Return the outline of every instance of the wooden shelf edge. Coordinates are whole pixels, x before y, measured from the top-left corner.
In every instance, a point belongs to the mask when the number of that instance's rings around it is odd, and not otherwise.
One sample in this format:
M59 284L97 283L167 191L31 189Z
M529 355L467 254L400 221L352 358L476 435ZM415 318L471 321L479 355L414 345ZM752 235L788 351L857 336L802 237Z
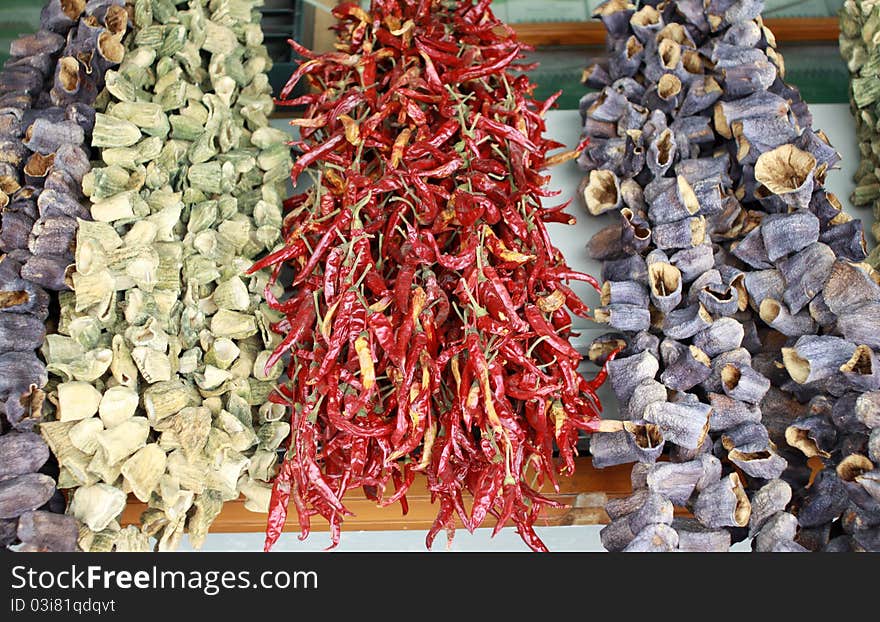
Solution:
M571 46L604 45L606 32L603 23L596 21L577 21L575 22L556 22L513 24L512 27L523 42L537 47L554 46ZM837 42L839 35L839 24L836 17L800 17L796 18L768 18L764 20L765 25L773 32L779 42L791 43L798 42Z
M544 492L547 497L567 507L545 509L538 521L538 526L605 524L609 519L603 508L608 498L623 496L631 492L630 475L631 465L622 465L599 470L593 467L590 458L578 458L576 462L576 472L571 478L559 477L560 492ZM418 477L407 497L410 510L406 516L402 516L399 504L391 507L380 507L353 492L345 500L347 507L356 514L344 520L343 529L349 531L403 530L410 529L426 530L431 526L438 509L437 504L431 504L423 477ZM211 533L264 532L266 523L266 514L245 510L243 498L225 503L222 511L211 527ZM147 504L137 501L132 495L122 516L121 525L137 524ZM291 506L284 532L299 531L296 510ZM312 531L327 531L329 526L321 517L312 517ZM491 518L486 521L486 526L493 526Z

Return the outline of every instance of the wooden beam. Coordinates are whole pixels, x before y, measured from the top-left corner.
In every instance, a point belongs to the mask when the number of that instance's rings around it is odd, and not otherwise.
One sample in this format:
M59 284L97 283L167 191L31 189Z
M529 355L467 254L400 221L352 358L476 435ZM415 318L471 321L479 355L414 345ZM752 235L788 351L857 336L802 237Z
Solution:
M837 45L839 37L839 22L837 17L804 17L802 18L769 18L764 20L765 25L773 32L779 42L791 43L796 42L832 42Z
M538 525L604 524L609 520L603 508L608 498L623 496L631 492L630 475L631 465L622 465L601 470L593 468L590 458L578 458L575 476L569 478L559 477L560 492L556 493L549 485L542 490L547 497L567 506L562 508L547 508L538 520ZM343 528L350 531L363 530L367 531L412 529L427 530L433 522L439 507L431 503L424 476L418 476L407 496L409 510L407 515L402 515L399 504L382 508L354 492L346 500L346 505L356 515L345 519ZM243 499L225 503L222 512L211 527L211 533L264 532L267 515L245 510ZM137 524L146 505L131 497L121 519L122 525ZM291 506L285 531L299 531L295 509ZM313 531L328 531L328 524L320 517L312 517ZM491 516L486 525L492 525Z
M537 47L602 45L606 42L604 25L597 21L578 21L576 22L556 22L512 24L521 41ZM839 25L836 17L804 17L800 18L768 18L764 20L765 25L772 30L776 37L777 41L786 43L801 42L832 41L836 43L839 35Z

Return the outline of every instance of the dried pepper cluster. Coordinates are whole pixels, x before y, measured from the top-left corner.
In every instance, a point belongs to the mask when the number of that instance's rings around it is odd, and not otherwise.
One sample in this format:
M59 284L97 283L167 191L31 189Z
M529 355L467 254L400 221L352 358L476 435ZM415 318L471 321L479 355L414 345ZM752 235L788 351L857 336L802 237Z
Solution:
M282 220L279 187L291 169L285 134L267 127L273 104L266 74L271 65L263 43L256 0L191 0L185 4L168 0L129 0L120 23L133 22L129 33L118 43L122 65L105 73L106 88L98 91L91 145L100 161L80 179L88 200L75 230L74 263L65 278L74 291L61 293L58 331L46 337L43 353L54 378L48 395L56 419L39 427L61 466L59 487L71 489L68 512L82 523L78 543L83 550L151 550L154 536L161 551L175 548L185 532L198 547L225 501L245 495L247 509L267 510L278 447L290 431L282 407L266 401L282 368L265 364L278 339L268 327L282 317L261 303L269 272L244 275L256 257L276 244ZM139 525L121 529L118 521L130 493L148 505ZM75 97L76 83L65 65L52 92L61 97Z
M48 377L44 363L33 352L43 344L47 320L51 327L50 306L55 291L67 289L64 272L73 259L73 243L78 219L89 215L80 205L82 177L90 170L88 143L94 121L94 98L103 84L103 73L121 59L121 40L127 25L127 14L117 1L51 0L41 12L41 30L14 42L0 81L3 91L0 113L3 134L0 179L0 249L4 254L0 259L0 370L4 419L3 428L17 429L1 439L4 459L2 492L3 542L22 541L21 550L71 550L76 547L77 527L75 519L41 511L30 512L52 497L49 507L63 512L64 499L56 493L50 465L43 466L50 454L47 445L32 429L43 419L44 390Z
M305 59L282 92L282 104L307 106L304 118L291 122L301 130L300 154L290 174L295 182L308 170L316 184L285 202L284 245L254 266L274 266L273 284L287 265L294 272L286 287L292 296L282 301L267 291L269 305L287 316L275 328L285 336L269 363L289 352L288 379L280 390L293 409L290 445L273 493L266 547L278 538L292 499L305 538L314 514L329 520L335 545L345 515L344 494L356 487L383 506L400 501L406 512L406 491L419 471L440 508L426 540L428 547L444 527L452 538L457 517L470 530L492 515L498 530L511 519L525 542L536 551L545 549L532 527L541 508L553 503L537 492L543 481L557 482L556 444L562 470L571 472L577 433L599 428L599 404L593 391L604 379L587 380L576 371L583 357L570 345L571 313L586 317L587 309L566 284L573 280L596 281L570 269L548 238L545 222L571 222L561 206L542 208L542 198L552 195L538 171L577 154L547 155L560 145L544 138L544 115L554 101L534 102L527 77L513 74L524 47L490 11L488 1L463 2L375 0L368 13L352 2L337 6L337 52L319 55L291 43ZM291 89L306 76L316 92L286 101Z
M873 206L874 220L871 231L876 239L880 239L880 225L876 224L880 216L880 130L880 75L880 50L875 34L880 23L880 7L873 2L864 0L846 0L839 13L840 29L840 51L852 75L850 94L851 106L855 118L861 159L854 178L856 186L850 199L855 206ZM880 261L876 250L869 258L869 263L876 268Z
M578 161L590 173L582 189L589 212L611 216L613 222L589 241L589 253L603 262L602 304L594 316L618 331L595 340L590 357L601 364L610 350L626 348L607 368L625 420L621 432L593 436L591 448L596 466L633 462L633 496L607 504L612 521L601 534L608 550L721 550L750 533L758 551L877 550L880 518L877 460L877 339L879 276L867 263L861 222L846 215L835 197L822 188L826 174L840 159L821 132L813 132L811 114L795 89L784 83L784 63L760 17L762 2L684 0L663 5L610 0L596 10L609 31L609 59L586 70L585 83L599 90L583 98L584 132L591 144ZM673 506L687 506L695 518L673 520ZM822 458L825 466L811 482L810 456ZM656 461L666 447L670 461Z

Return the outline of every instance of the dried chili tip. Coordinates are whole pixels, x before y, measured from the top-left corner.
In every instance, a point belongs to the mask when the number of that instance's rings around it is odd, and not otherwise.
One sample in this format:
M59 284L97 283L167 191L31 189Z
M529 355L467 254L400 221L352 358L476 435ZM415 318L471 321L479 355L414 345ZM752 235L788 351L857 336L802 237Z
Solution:
M590 138L586 136L578 145L575 149L558 154L545 159L539 168L549 168L578 158L581 154L590 144Z
M375 373L373 357L367 337L362 333L355 340L354 346L357 355L361 373L361 381L364 391L370 391L375 385Z

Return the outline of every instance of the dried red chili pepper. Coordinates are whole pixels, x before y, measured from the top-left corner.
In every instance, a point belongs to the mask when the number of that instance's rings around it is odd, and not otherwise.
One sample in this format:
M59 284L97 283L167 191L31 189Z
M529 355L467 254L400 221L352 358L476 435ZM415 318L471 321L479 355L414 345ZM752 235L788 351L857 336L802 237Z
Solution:
M510 520L531 549L546 550L532 527L542 508L555 505L536 491L546 482L557 487L557 473L572 471L579 432L599 429L600 405L594 392L605 376L587 380L576 371L583 358L570 344L571 313L585 316L589 311L564 282L580 280L597 285L592 277L571 270L551 243L544 223L569 221L563 205L544 210L541 198L555 195L538 171L573 154L547 155L560 144L545 138L544 115L553 102L535 102L528 78L509 74L526 47L490 12L488 0L464 2L374 0L369 12L350 2L336 6L338 50L321 56L291 44L305 59L281 93L280 105L301 78L322 93L296 99L307 107L297 146L303 150L290 175L294 180L310 167L320 171L318 186L285 202L285 244L256 265L273 268L270 285L278 279L295 295L281 303L266 289L267 302L287 317L272 327L284 335L269 364L290 353L286 380L272 400L293 404L290 446L273 490L266 548L276 541L292 499L304 538L316 514L330 522L332 543L338 542L346 492L358 488L382 506L399 502L406 512L406 493L417 472L423 472L440 510L425 540L428 546L442 529L451 537L458 521L472 531L494 516L496 532ZM468 511L463 495L474 498Z

